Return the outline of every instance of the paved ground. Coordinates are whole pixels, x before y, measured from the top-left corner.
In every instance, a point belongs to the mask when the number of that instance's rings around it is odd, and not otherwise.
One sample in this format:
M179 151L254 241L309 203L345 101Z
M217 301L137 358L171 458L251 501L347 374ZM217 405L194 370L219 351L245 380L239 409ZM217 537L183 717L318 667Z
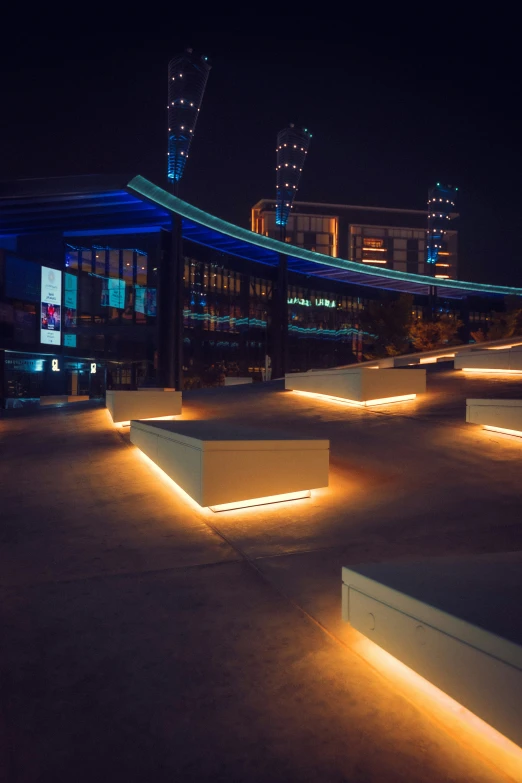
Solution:
M183 417L225 419L235 426L253 423L331 439L331 486L307 501L215 515L189 507L142 460L125 433L112 429L105 409L62 409L0 420L0 780L15 783L87 783L99 779L135 781L478 781L501 781L507 778L443 727L359 656L352 631L340 621L341 564L447 554L522 550L521 442L464 424L466 396L519 397L520 382L459 374L434 367L429 378L430 393L416 402L362 410L282 392L278 383L186 393Z

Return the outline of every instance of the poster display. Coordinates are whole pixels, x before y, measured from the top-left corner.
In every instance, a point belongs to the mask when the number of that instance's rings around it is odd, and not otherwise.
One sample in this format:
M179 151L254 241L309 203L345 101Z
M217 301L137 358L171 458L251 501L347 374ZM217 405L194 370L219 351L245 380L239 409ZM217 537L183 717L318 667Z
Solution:
M123 310L125 307L125 295L126 285L125 280L121 280L117 278L107 278L103 280L101 305Z
M157 307L156 288L146 288L145 309L145 314L148 316L157 316Z
M75 328L77 324L77 277L66 272L64 276L64 328ZM67 344L64 337L64 344Z
M135 291L135 312L145 314L145 300L147 288L137 285L136 284Z
M43 344L54 345L61 345L61 313L62 275L61 271L43 266L41 268L41 296L40 298L41 306L40 342Z

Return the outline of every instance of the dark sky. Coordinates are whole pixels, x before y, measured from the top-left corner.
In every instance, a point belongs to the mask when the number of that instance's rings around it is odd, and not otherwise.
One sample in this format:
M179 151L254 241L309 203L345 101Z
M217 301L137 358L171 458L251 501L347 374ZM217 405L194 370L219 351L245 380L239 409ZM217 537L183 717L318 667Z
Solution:
M277 17L278 4L252 5L253 16L204 16L163 15L158 8L136 18L122 11L118 18L90 10L91 17L65 17L58 28L55 17L12 17L1 47L0 179L92 173L140 173L163 185L165 181L166 141L166 71L169 58L187 46L209 56L213 65L182 187L181 197L226 219L249 227L249 207L259 199L275 195L275 133L289 122L306 125L314 134L298 197L303 200L423 209L429 185L439 180L459 185L461 278L522 285L521 234L520 77L515 22L499 16L490 4L486 16L455 17L451 5L429 6L430 17L394 14L386 19L373 3L364 16L345 5L345 19L330 5L310 16L303 12Z

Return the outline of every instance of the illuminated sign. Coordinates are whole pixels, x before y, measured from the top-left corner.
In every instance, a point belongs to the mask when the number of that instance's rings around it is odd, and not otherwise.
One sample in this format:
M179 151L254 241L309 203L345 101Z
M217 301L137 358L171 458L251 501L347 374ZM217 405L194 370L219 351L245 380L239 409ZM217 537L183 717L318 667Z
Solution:
M97 367L96 363L91 363L91 368L90 370L91 374L95 374L96 372Z
M61 341L61 301L62 275L61 271L42 266L41 271L41 319L40 340L41 344L60 345Z
M330 308L336 307L336 300L331 300L324 298L315 298L315 306L331 307ZM297 304L302 306L311 307L312 305L311 300L292 297L287 300L289 305Z
M125 281L117 278L104 278L103 282L101 302L101 306L106 306L118 309L125 309L125 289L126 291Z
M76 347L77 343L77 341L76 334L64 334L64 346L71 347Z
M323 306L332 308L336 306L336 301L322 298L320 299L316 299L315 305L319 306Z
M59 372L60 370L59 363L58 359L54 358L56 359L52 359L52 371L55 372Z

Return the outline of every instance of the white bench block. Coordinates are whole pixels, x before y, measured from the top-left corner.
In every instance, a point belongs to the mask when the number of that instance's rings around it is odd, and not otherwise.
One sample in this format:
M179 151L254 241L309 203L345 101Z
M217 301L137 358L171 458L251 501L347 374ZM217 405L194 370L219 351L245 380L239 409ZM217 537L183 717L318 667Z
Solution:
M355 368L351 369L316 371L301 373L294 373L285 375L285 386L286 390L292 390L325 395L363 404L370 404L376 400L385 401L390 398L403 397L426 392L426 370Z
M343 568L343 619L375 643L517 744L522 746L522 628L520 608L522 604L522 553L503 553L465 558L450 558L404 563L385 563Z
M133 419L147 419L181 414L182 400L182 392L166 391L157 389L147 390L143 389L139 391L129 391L107 390L106 395L106 406L109 411L114 422L127 422Z
M490 371L499 371L522 372L522 350L519 346L511 349L497 350L492 349L474 350L467 353L459 354L454 358L454 369L464 369Z
M500 399L466 399L466 422L492 427L516 431L522 435L522 399L515 400L511 399L504 400Z
M224 386L233 386L247 384L252 384L252 377L241 377L225 376Z
M184 422L131 422L130 440L201 506L216 506L289 493L302 492L328 485L329 457L329 441L293 438L283 434L249 429L241 430L218 422L197 420Z

